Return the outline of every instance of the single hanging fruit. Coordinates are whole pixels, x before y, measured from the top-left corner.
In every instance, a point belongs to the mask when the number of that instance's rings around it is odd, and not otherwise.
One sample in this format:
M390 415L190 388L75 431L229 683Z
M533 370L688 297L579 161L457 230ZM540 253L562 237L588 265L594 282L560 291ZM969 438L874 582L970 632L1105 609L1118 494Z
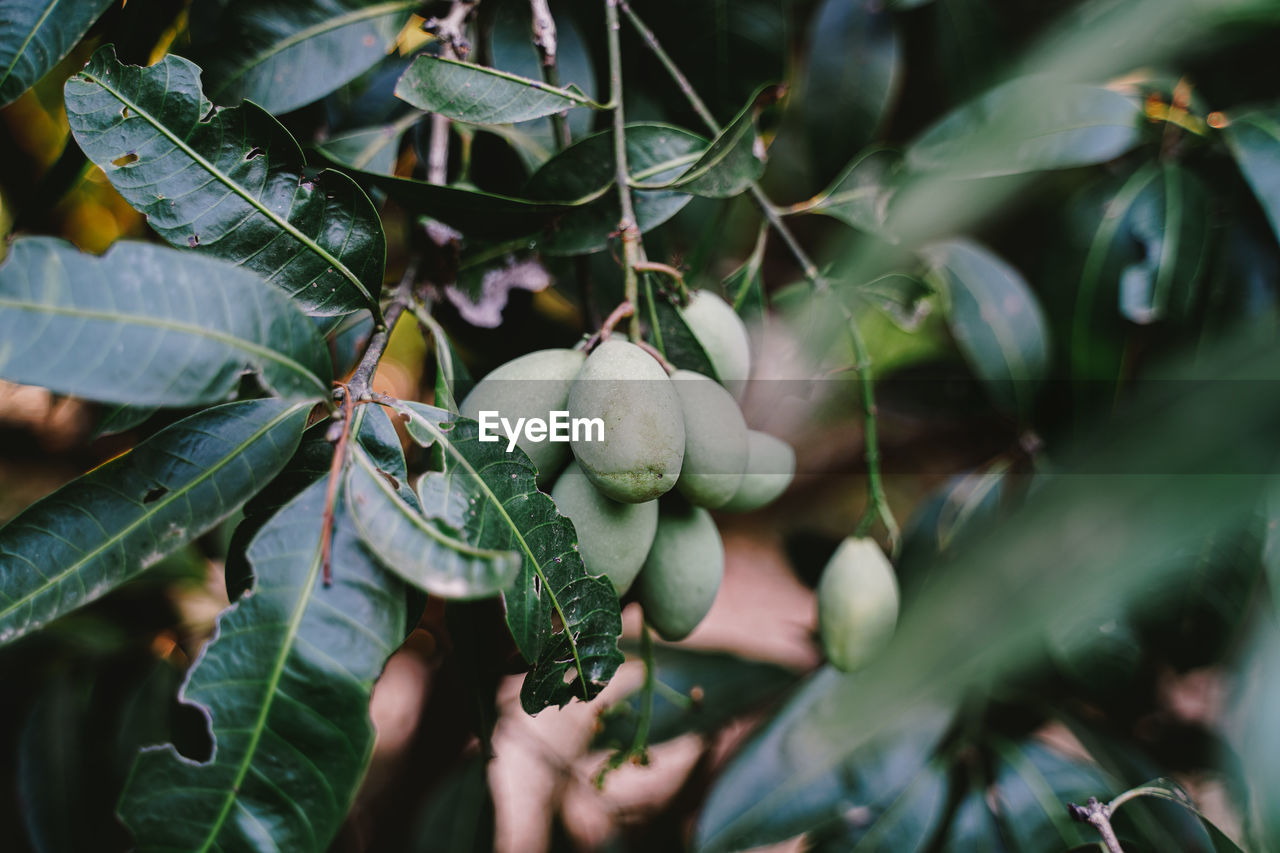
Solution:
M736 401L726 389L707 377L692 371L678 370L670 378L679 397L684 419L686 441L684 460L677 488L693 504L713 509L723 506L736 494L741 484L748 457L748 429Z
M565 411L572 381L583 365L586 357L583 352L569 349L548 349L529 353L499 366L478 383L459 405L460 415L478 421L480 411L494 411L514 424L518 418L539 418L548 421L552 411ZM539 483L548 483L569 456L566 443L549 441L531 442L522 434L516 445L529 456L537 469Z
M893 568L877 543L872 539L848 537L840 545L827 563L818 586L819 627L823 645L829 661L841 671L851 672L862 668L881 651L893 634L899 610L899 592Z
M570 388L567 407L572 418L600 419L603 423L603 439L598 441L594 430L587 430L570 445L585 474L600 491L612 499L628 503L652 501L674 487L680 475L685 449L684 421L679 399L665 371L652 356L634 344L615 339L602 343L587 359Z
M640 570L653 542L658 521L658 505L656 501L637 504L622 503L608 498L593 486L576 462L571 462L555 483L551 495L560 512L572 521L578 537L578 547L588 573L595 575L607 575L620 596L629 588Z
M720 382L737 397L741 396L750 373L750 344L745 324L729 304L716 294L706 290L699 290L692 294L687 305L679 309L684 321L705 352Z
M724 572L724 553L722 541L714 522L707 510L679 501L670 501L661 506L654 541L636 584L645 619L664 640L676 641L688 636L707 614L716 596Z

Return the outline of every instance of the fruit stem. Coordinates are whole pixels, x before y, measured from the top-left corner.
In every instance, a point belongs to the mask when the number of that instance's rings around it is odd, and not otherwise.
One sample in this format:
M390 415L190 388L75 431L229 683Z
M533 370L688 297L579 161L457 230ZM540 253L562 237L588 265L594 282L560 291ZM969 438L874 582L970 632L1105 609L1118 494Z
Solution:
M604 0L610 75L615 177L621 213L617 230L621 238L623 251L624 300L634 306L638 303L638 276L636 265L644 260L631 194L626 145L618 6L621 0ZM629 326L631 342L640 342L640 322L634 311Z
M650 261L640 261L635 266L637 272L648 272L660 274L665 276L674 282L679 298L683 304L687 304L689 297L689 292L683 274L675 267L667 264Z
M878 517L883 522L889 537L891 549L896 556L900 543L899 529L884 492L881 476L876 407L875 403L871 360L860 330L847 306L839 302L847 320L848 332L854 353L861 389L861 402L866 463L868 468L868 506L858 525L858 532L865 533ZM661 46L655 35L631 8L626 0L609 0L619 4L630 22L651 52L665 69L709 131L718 135L722 129L685 75ZM778 234L800 267L805 278L817 292L829 292L830 286L784 221L780 212L769 200L757 182L751 182L750 188L751 195L771 228Z

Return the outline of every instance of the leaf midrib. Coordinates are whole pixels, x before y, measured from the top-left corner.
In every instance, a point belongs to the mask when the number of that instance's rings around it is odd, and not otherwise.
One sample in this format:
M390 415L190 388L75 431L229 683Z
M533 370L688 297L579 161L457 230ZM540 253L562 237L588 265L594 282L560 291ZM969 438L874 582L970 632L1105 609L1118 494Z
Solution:
M144 315L115 313L16 300L0 297L0 307L89 320L95 320L150 327L173 332L198 336L247 352L278 364L308 380L317 387L319 398L325 398L329 390L315 373L297 361L269 347L228 334L197 325Z
M150 505L151 511L147 512L88 552L77 561L50 578L37 588L0 611L0 621L15 610L58 584L109 548L113 547L144 523L155 517L162 510L179 498L187 495L198 486L215 475L243 453L245 449L293 415L302 407L309 407L310 403L297 403L288 408L234 447L218 461L181 488L170 491Z
M25 53L38 32L42 29L45 23L54 10L59 4L61 0L53 0L44 11L15 53L11 62L4 70L4 74L0 76L0 87L4 84L12 74L18 63Z
M444 448L448 451L471 476L506 521L540 581L564 627L565 636L573 655L585 701L589 701L589 683L581 659L577 642L573 635L570 627L572 623L568 620L555 592L519 528L489 485L436 424L409 407L397 407L400 411L409 413L411 417L421 422Z
M392 0L345 13L302 29L265 50L253 55L239 66L210 94L214 96L220 95L252 69L263 64L273 57L291 48L308 40L356 23L420 5L420 0Z
M133 110L173 144L221 183L287 233L325 261L356 287L377 318L381 316L380 307L369 291L347 265L253 196L239 184L172 132L150 112L87 69L80 73L81 77L101 87L120 102Z

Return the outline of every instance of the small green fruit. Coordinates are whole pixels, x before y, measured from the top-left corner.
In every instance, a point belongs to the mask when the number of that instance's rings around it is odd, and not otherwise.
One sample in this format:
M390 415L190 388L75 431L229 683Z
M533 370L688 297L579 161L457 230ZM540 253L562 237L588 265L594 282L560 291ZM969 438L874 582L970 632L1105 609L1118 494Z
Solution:
M707 377L692 371L678 370L670 378L680 399L684 420L686 441L684 461L677 487L692 504L713 509L723 506L735 495L742 481L748 454L748 429L737 403L727 390Z
M724 550L717 528L709 513L704 509L679 501L661 506L655 538L637 582L637 592L647 622L667 641L676 641L688 636L707 614L717 593L724 572Z
M603 440L589 441L586 437L599 438L587 431L570 445L585 474L600 491L612 499L628 503L641 503L655 499L674 487L681 473L685 444L684 422L679 399L665 371L652 356L634 344L614 339L602 343L587 359L569 391L568 409L572 418L600 419L603 423Z
M716 294L704 289L693 293L688 303L681 311L683 319L707 355L721 383L737 397L741 396L750 373L750 346L746 327L732 307Z
M571 462L556 482L551 495L560 512L572 521L578 537L578 547L588 573L595 575L607 574L619 596L629 588L640 570L653 542L658 522L658 505L656 501L638 504L621 503L604 496L590 482L577 463Z
M823 645L830 662L842 671L851 672L862 668L880 652L895 630L899 607L899 593L895 575L889 562L875 540L849 537L842 542L826 565L818 587L819 626Z
M772 502L786 490L794 476L796 464L795 452L788 443L763 432L751 430L748 434L748 448L746 469L737 492L721 509L730 512L747 512L756 510Z
M551 411L565 411L572 381L582 367L586 357L581 351L565 349L548 349L530 353L499 366L478 383L460 404L460 415L475 420L481 411L496 411L513 423L519 418L549 419ZM526 453L538 470L539 482L548 482L566 460L569 452L565 443L548 441L532 442L522 435L516 445Z

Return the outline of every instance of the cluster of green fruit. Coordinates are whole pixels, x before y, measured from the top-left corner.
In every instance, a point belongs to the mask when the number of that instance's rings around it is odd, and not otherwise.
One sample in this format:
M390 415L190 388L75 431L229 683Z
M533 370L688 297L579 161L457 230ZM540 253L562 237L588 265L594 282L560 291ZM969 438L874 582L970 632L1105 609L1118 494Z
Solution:
M519 439L518 445L537 467L540 486L554 483L550 493L560 511L574 523L580 552L589 573L608 576L620 596L634 585L649 624L666 640L680 640L693 630L711 607L724 571L724 548L709 509L744 512L769 504L788 487L795 470L795 453L785 441L748 429L734 394L741 394L751 367L747 330L733 309L716 295L699 290L681 310L684 321L702 347L720 382L692 371L676 370L669 375L661 362L640 346L610 336L591 351L555 349L530 353L496 368L461 402L460 414L473 420L488 409L506 416L547 418L550 412L568 411L570 417L602 421L604 434L594 441L590 431L568 443Z

